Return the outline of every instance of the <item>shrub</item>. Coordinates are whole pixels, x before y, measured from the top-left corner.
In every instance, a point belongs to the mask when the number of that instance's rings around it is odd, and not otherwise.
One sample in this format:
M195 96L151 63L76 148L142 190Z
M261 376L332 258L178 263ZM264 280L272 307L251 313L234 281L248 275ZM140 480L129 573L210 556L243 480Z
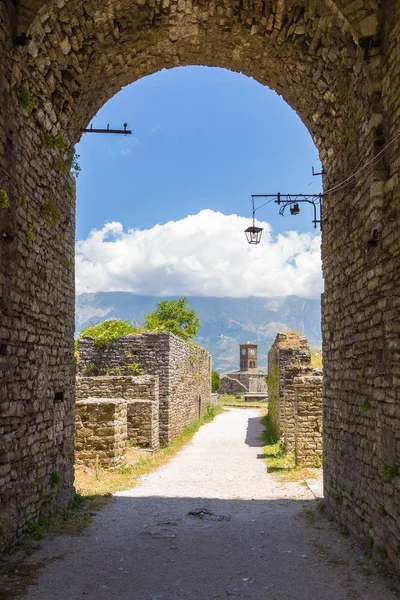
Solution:
M141 368L140 363L131 363L126 365L127 370L129 371L131 375L139 375L141 371Z
M94 346L99 349L103 348L113 341L118 339L122 336L137 332L137 329L131 323L118 319L109 319L96 324L92 324L80 331L78 338L79 339L86 337L94 338Z
M54 488L58 487L60 485L61 481L61 477L60 473L56 470L55 469L51 472L50 477L50 479L51 487Z
M30 90L29 85L26 80L21 86L18 96L20 101L22 105L23 110L28 117L36 107L36 105L33 99L33 96Z
M47 200L43 205L41 209L41 213L47 224L54 227L58 225L61 217L61 213L59 208L52 200Z
M220 377L219 373L213 370L211 378L212 392L217 392L220 388Z
M400 475L400 467L396 466L392 466L390 465L384 464L383 471L384 469L384 474L386 481L390 481L396 477Z
M10 207L10 202L9 197L7 193L4 189L0 189L0 208L6 209Z

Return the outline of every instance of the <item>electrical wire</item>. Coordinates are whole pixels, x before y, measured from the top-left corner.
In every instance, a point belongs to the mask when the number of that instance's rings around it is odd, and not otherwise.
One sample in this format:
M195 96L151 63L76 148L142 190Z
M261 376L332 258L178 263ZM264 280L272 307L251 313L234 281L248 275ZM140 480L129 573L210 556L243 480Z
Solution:
M331 194L337 192L350 183L356 176L382 156L384 152L400 138L400 133L394 138L377 154L373 158L366 162L363 166L358 169L351 175L347 178L338 184L327 190L318 195L322 197L330 193ZM259 209L274 201L274 199L271 199L266 202L258 207L254 208L253 213L253 217L254 219L255 212ZM280 214L284 214L283 213L285 209L293 201L283 201L283 205L280 209ZM311 185L312 181L307 185ZM294 202L298 199L296 198L293 202Z
M275 198L272 198L263 204L255 208L254 211L255 213L258 209L262 208L268 204L276 200L273 199Z
M340 183L333 187L323 192L324 195L330 193L337 191L346 185L355 177L366 168L381 156L396 140L400 138L400 133L390 142L376 155L346 179Z

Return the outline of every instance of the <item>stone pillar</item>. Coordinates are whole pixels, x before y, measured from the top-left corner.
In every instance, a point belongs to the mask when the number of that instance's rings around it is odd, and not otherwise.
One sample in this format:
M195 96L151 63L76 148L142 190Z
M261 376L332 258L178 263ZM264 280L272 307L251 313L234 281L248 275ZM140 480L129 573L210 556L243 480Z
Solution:
M310 365L311 359L310 352L306 338L300 334L295 332L290 332L286 333L278 333L272 346L268 354L268 375L267 379L268 389L268 398L269 412L274 430L276 435L280 436L285 427L285 419L286 419L284 402L285 392L285 376L286 368L290 365L296 365L305 366Z
M296 377L294 383L295 391L296 413L295 442L295 448L296 464L301 466L318 467L322 465L323 439L322 398L322 387L323 381L322 372L315 369L313 375L303 375Z
M159 447L159 421L158 404L150 400L141 400L127 400L127 418L128 428L127 432L128 438L134 445L145 447L155 450Z
M75 454L77 463L108 468L119 466L125 461L126 455L127 431L127 403L122 399L96 398L87 398L76 403Z

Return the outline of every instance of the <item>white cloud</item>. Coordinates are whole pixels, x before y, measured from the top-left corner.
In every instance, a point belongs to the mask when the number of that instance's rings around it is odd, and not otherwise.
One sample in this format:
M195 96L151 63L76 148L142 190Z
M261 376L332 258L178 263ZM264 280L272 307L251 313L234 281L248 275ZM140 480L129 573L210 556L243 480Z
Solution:
M226 215L207 209L178 221L173 221L145 230L129 230L125 233L121 224L115 222L106 224L101 230L93 230L86 239L78 241L76 247L76 277L78 293L104 291L130 291L137 294L154 295L191 295L241 297L252 296L279 296L294 295L310 298L319 296L323 288L321 272L320 245L320 236L290 231L272 238L271 227L266 221L260 224L264 229L261 245L248 246L243 232L250 224L249 219L235 215Z

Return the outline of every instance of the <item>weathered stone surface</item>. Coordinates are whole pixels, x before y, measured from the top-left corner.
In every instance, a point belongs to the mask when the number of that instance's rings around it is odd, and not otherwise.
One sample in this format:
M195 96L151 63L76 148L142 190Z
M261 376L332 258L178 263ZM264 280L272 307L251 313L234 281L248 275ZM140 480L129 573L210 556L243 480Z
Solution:
M76 399L81 400L92 397L111 398L123 398L127 403L127 435L132 444L150 448L154 450L159 447L159 387L158 376L141 375L139 376L109 376L87 377L77 377L76 384Z
M130 375L129 365L139 364L142 374L157 376L159 384L159 439L161 445L165 445L197 418L205 413L211 400L211 359L209 354L199 346L189 345L179 338L168 332L156 334L146 333L139 335L127 335L99 350L95 348L91 338L85 338L79 341L79 351L80 359L78 370L80 375L91 374ZM147 380L142 380L139 375L136 398L151 399L156 392L149 390ZM132 394L136 393L133 387L128 394L122 382L118 383L118 377L112 377L116 383L116 394L118 390L125 399L132 399ZM135 384L129 377L124 381L128 387ZM101 385L106 385L107 377L101 377ZM142 384L143 394L138 390Z
M294 452L296 464L304 466L320 466L322 457L322 370L312 368L310 363L311 357L306 338L293 332L278 334L268 354L268 378L269 412L276 434L283 436L285 449L289 452Z
M400 270L399 233L400 105L400 23L397 0L320 0L247 2L231 1L122 0L118 2L24 0L12 3L0 3L0 188L6 192L11 205L0 209L0 409L0 447L11 459L0 478L1 514L6 516L5 537L21 533L27 521L49 506L63 505L73 494L74 363L73 358L74 271L74 204L71 200L74 184L64 164L83 128L103 104L124 85L163 68L193 64L224 67L241 72L278 91L297 112L315 141L325 170L324 190L333 190L323 198L322 252L325 287L322 315L324 366L324 453L326 502L330 512L361 539L375 538L375 546L384 546L393 565L400 569L398 552L400 508L397 477L390 478L400 464L400 341ZM42 134L63 134L65 148L46 148ZM53 468L61 474L62 483L54 493L49 484ZM378 160L360 169L390 143ZM340 187L336 187L357 171L357 175ZM387 504L391 512L378 509Z
M126 457L127 427L127 402L120 398L116 399L106 398L87 398L76 402L75 452L75 462L106 468L116 467L123 463Z
M219 391L220 394L241 394L246 392L261 393L267 394L266 373L258 372L259 373L251 372L253 373L242 371L234 371L236 372L228 373L221 377L221 383Z

